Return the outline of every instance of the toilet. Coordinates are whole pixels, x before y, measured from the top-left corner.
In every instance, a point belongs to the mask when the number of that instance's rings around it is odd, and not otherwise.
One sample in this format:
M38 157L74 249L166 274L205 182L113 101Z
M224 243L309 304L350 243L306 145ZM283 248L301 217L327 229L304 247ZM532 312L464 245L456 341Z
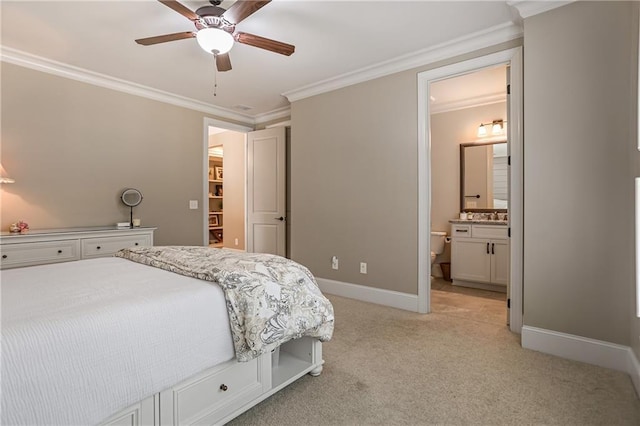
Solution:
M431 254L431 264L433 264L435 260L437 255L444 253L446 232L440 231L432 231L431 234L430 244Z

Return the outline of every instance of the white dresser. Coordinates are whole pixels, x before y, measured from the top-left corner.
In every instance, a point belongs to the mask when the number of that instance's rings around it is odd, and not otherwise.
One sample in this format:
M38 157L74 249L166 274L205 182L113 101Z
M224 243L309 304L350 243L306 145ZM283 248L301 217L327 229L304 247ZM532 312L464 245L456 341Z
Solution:
M154 227L119 228L111 226L109 227L94 227L33 230L23 234L16 234L5 232L0 233L0 269L4 269L102 257L111 256L120 249L138 246L153 246Z
M452 228L451 276L455 285L505 292L509 281L509 248L508 229L507 225L495 224L485 224L471 223L467 224L453 223Z

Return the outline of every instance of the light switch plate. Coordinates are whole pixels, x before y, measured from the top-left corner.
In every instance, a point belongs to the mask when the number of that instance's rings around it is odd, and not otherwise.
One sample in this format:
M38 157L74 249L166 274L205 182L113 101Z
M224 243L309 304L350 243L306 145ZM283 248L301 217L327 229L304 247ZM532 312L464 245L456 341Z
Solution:
M198 207L198 200L190 200L189 203L189 208L192 209L197 209Z

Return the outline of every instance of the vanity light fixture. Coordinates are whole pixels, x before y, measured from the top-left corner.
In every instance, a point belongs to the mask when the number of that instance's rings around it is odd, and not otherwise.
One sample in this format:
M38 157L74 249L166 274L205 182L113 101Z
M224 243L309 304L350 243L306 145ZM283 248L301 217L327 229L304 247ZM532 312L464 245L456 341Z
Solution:
M499 135L503 134L504 126L506 121L499 119L493 121L490 123L481 123L478 128L477 133L477 137L484 137L488 136L487 126L491 126L491 135Z
M492 129L491 133L494 135L502 134L503 128L503 121L501 120L494 120L492 124Z
M0 184L13 183L15 183L15 180L7 176L7 173L1 163L0 165Z

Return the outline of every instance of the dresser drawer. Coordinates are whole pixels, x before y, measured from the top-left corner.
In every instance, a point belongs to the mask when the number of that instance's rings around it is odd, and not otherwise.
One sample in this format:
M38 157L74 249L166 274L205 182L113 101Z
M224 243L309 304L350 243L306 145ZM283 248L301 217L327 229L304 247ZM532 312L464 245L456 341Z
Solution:
M472 236L471 227L471 225L462 224L454 224L456 225L452 225L452 237L464 237L468 238Z
M0 268L5 269L19 267L78 260L80 259L80 245L78 240L64 240L60 241L36 242L11 244L3 244L0 248Z
M121 236L97 238L89 238L81 240L82 252L82 258L84 259L111 256L121 249L139 246L151 246L151 239L149 235L127 235L125 236Z

